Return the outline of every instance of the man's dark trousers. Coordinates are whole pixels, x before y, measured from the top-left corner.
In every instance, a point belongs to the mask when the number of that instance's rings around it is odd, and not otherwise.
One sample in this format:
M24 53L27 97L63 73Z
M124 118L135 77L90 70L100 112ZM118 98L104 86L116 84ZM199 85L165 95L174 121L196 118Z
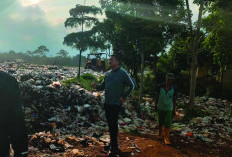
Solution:
M109 129L110 135L110 143L111 149L117 149L118 147L118 139L117 141L118 135L118 119L119 113L121 106L122 105L110 104L106 104L104 105L106 117Z
M10 157L10 143L9 138L6 138L0 137L0 157Z

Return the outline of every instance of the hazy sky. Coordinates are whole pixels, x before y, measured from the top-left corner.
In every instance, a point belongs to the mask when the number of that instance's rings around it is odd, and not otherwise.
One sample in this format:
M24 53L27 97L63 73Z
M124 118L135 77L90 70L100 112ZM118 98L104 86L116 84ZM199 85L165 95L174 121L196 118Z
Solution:
M77 50L68 47L62 44L65 36L73 30L64 27L64 22L69 16L69 10L75 7L76 4L83 4L84 0L1 0L0 5L0 52L8 52L9 50L13 50L17 52L25 52L28 50L32 51L36 49L39 45L44 45L50 50L47 56L54 56L60 49L64 49L69 52L71 56L78 54ZM86 0L86 5L92 5L99 6L98 0ZM194 12L197 12L198 8L197 6L191 5Z

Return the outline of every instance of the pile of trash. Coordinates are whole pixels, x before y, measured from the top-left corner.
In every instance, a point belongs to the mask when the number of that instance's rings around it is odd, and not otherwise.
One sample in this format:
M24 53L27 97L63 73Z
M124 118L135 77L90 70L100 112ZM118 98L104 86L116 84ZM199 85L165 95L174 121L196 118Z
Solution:
M67 86L62 85L62 81L76 76L78 68L63 67L59 68L55 66L43 65L33 65L25 63L21 61L15 61L13 62L8 62L0 63L2 70L9 72L16 77L19 81L22 94L22 102L24 107L26 120L27 125L31 133L42 131L50 131L55 130L65 134L86 135L98 131L106 132L108 129L103 108L104 94L99 92L91 92L84 89L77 85ZM134 106L129 102L125 102L119 120L119 124L120 128L127 132L136 132L138 131L144 134L150 133L154 133L156 125L144 117L142 119L134 109ZM81 69L81 74L89 73L93 74L97 77L99 77L103 74L87 69ZM150 111L149 107L154 104L152 102L140 105L144 113Z
M84 150L82 149L89 148L95 146L99 146L103 148L105 146L109 144L109 136L103 136L99 138L94 137L84 136L79 138L75 136L71 135L61 135L57 133L45 132L38 132L40 133L36 133L30 137L30 142L29 140L30 146L30 154L43 151L44 151L45 154L47 149L48 154L50 149L53 153L57 153L56 156L84 156L85 154Z
M187 139L187 142L193 142L193 140L200 140L215 146L221 145L220 146L226 145L229 143L227 142L232 142L232 103L225 100L203 97L197 97L196 100L196 107L203 113L204 113L202 116L194 118L187 124L180 123L174 123L172 129L172 133L180 135L186 139ZM188 98L189 97L183 96L182 97L178 99L177 104L179 104L179 106L183 106L183 104L187 104Z
M22 102L24 107L27 125L30 131L33 135L30 141L31 145L40 149L47 148L54 151L60 151L71 147L70 139L57 136L71 134L81 138L76 140L76 142L84 143L86 135L92 138L91 140L101 145L107 143L103 141L95 141L93 137L96 136L99 138L105 135L108 129L103 106L104 96L104 92L92 92L84 89L77 85L67 86L62 85L62 81L66 79L75 77L78 71L78 68L64 67L59 68L55 66L35 65L24 63L20 61L6 62L0 63L1 70L6 71L14 76L19 80L22 93ZM181 136L187 142L193 142L199 140L217 146L225 145L229 142L232 142L232 115L231 111L232 107L232 103L225 100L204 97L196 98L196 107L205 114L199 117L193 118L187 125L178 121L174 121L172 128L172 134ZM157 113L155 113L154 101L151 99L145 99L145 103L139 104L129 99L124 104L118 121L120 129L126 132L155 135L157 132ZM177 111L183 112L183 107L188 101L188 97L182 95L177 102ZM87 73L91 73L98 77L103 74L89 70L81 69L81 74ZM74 149L73 153L83 153ZM52 135L49 131L53 132Z
M79 132L84 135L88 129L84 129L78 131L75 129L95 127L103 130L107 130L105 115L103 107L104 94L102 93L90 92L84 89L77 85L73 85L70 87L63 86L58 80L54 80L55 82L50 81L51 75L47 74L38 74L34 75L30 74L31 75L22 75L20 81L20 87L22 91L22 97L25 109L27 123L28 122L33 125L28 127L32 129L36 128L37 129L41 127L47 127L51 129L51 125L54 123L57 125L56 128L62 128L62 132L63 131L70 133L75 133ZM138 118L137 114L129 103L125 103L124 106L125 106L124 111L119 121L121 128L129 132L133 130L144 127L144 131L150 128L150 124L148 120L145 120Z

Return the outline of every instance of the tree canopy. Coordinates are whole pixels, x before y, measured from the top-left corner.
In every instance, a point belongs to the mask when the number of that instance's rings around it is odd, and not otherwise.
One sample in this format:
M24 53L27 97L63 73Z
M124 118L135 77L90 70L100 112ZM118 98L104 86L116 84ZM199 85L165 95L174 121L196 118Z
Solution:
M75 8L70 9L69 13L71 17L67 18L65 22L65 27L77 28L77 30L79 31L68 34L65 38L64 36L64 44L71 47L76 49L79 50L80 57L83 54L81 53L85 51L89 48L95 47L94 48L98 47L100 43L95 40L94 39L94 34L95 32L90 28L93 27L99 20L95 17L93 17L93 15L102 14L101 9L94 6L89 6L81 5L77 4ZM80 72L81 60L79 60L79 68L78 77L80 77Z

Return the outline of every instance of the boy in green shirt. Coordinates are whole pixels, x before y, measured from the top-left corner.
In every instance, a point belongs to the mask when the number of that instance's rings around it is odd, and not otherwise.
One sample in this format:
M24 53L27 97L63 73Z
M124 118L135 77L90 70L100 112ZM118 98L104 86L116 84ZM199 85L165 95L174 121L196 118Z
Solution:
M166 82L160 85L157 89L156 99L155 101L156 109L158 105L158 110L159 128L159 133L158 138L162 138L164 134L164 140L165 144L170 144L170 129L172 122L172 115L175 115L176 96L176 90L172 83L174 79L174 74L170 73L169 72L166 76Z

